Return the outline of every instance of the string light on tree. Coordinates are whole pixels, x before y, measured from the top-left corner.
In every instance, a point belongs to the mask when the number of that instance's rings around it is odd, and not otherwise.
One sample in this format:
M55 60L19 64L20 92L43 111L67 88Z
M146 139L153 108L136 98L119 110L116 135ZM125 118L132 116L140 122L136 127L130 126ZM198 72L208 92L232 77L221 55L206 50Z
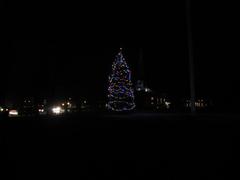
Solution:
M127 111L132 110L135 108L134 97L134 91L132 87L131 76L131 72L122 53L122 48L120 48L120 51L116 56L112 66L112 73L109 77L109 84L108 93L109 91L108 98L108 102L107 107L109 110L116 111Z

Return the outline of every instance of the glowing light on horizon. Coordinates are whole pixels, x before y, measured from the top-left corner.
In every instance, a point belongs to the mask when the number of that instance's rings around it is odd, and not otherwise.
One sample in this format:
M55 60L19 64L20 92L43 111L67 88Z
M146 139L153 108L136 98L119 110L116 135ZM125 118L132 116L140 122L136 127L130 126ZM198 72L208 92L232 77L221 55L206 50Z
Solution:
M9 112L9 116L18 116L18 111L16 110L10 110Z
M40 112L44 112L44 109L39 109L38 111Z
M59 106L55 107L53 107L52 110L53 113L57 115L61 114L65 111Z

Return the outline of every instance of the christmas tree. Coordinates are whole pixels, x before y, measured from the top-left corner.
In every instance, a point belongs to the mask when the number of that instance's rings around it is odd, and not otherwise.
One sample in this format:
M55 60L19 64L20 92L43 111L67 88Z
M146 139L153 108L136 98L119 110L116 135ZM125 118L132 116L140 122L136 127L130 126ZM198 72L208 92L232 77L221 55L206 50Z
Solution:
M134 97L134 91L132 87L131 76L131 72L122 53L122 49L119 50L121 51L117 54L112 66L112 73L109 77L108 100L107 108L110 110L115 111L127 111L132 110L135 108Z

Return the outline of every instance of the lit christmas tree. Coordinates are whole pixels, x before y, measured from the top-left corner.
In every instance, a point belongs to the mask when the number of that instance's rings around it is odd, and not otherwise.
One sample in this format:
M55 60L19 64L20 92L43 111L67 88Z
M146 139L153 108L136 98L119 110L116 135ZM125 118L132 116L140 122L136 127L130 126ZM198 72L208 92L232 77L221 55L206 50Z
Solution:
M121 51L117 54L112 66L112 73L109 77L109 86L108 91L109 93L108 98L109 100L107 106L108 109L114 111L127 111L132 110L135 108L134 97L134 91L132 87L131 76L131 71L130 71L128 66L122 53L122 49L119 50Z

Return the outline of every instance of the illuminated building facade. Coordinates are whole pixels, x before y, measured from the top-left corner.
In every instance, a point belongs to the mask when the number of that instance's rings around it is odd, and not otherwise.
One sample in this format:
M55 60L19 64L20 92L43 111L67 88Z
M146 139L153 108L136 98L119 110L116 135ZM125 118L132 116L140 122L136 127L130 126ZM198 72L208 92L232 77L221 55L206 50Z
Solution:
M213 104L211 100L204 98L197 98L195 102L195 106L197 111L206 111L210 110L213 106ZM190 110L190 109L192 105L190 99L186 99L184 102L184 106L186 110Z

